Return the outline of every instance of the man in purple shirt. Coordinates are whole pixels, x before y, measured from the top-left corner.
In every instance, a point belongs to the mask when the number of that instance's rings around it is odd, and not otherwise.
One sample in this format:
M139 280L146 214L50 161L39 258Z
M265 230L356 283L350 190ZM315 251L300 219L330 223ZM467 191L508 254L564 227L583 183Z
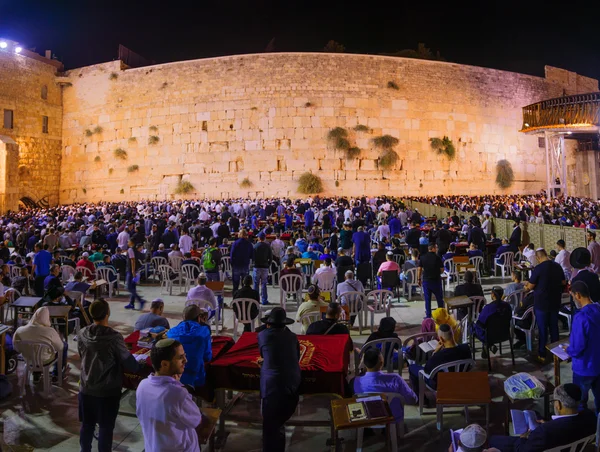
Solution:
M364 353L363 361L367 369L366 375L356 377L354 381L354 394L371 393L393 393L401 395L404 399L405 403L412 405L418 404L418 397L401 376L395 373L382 373L381 370L384 363L384 359L380 349L376 347L372 347ZM404 409L402 402L399 398L394 398L390 405L391 411L397 423L404 419Z
M357 266L364 262L369 262L371 258L370 245L370 237L368 233L364 232L364 226L359 226L357 232L352 235L353 248L353 252L355 260Z

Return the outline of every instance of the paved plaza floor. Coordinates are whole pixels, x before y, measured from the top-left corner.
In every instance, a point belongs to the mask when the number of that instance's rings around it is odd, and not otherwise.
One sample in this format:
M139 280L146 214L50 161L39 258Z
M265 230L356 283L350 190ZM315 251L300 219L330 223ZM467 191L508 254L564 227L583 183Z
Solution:
M77 413L77 396L80 361L76 351L76 343L71 339L69 343L69 364L71 368L68 379L61 388L54 387L52 396L45 400L39 395L40 387L35 391L30 387L22 388L20 384L23 364L21 363L17 373L9 376L14 388L12 397L0 403L0 445L3 451L29 451L36 450L68 452L79 450L79 425ZM450 443L448 428L461 428L465 426L465 418L462 411L456 409L444 415L444 431L440 433L436 428L435 409L428 409L423 416L419 415L418 407L407 406L405 412L406 436L399 443L399 448L404 451L447 451ZM502 435L505 407L502 401L504 379L515 372L524 371L552 380L553 364L541 366L525 349L515 351L516 367L512 366L508 345L504 350L503 356L492 355L493 370L489 378L493 398L490 431ZM260 404L257 395L245 395L235 407L233 412L244 412L257 420L254 424L227 422L226 429L229 433L223 451L261 451ZM131 391L122 398L121 411L116 424L113 447L118 452L140 452L145 448L140 425L136 417L126 415L135 413L135 394ZM330 433L329 428L287 427L287 451L330 451L327 442ZM424 313L424 301L418 296L408 303L403 297L399 303L395 301L391 314L398 322L397 331L402 339L419 332ZM110 325L124 334L130 333L140 312L124 310L129 295L122 289L120 296L110 299L111 311ZM185 295L163 295L158 285L144 285L139 288L146 301L160 296L165 302L165 313L172 326L180 321ZM329 402L327 398L312 397L301 402L296 416L312 420L327 419ZM384 436L378 434L365 440L365 452L386 451ZM356 447L355 432L342 432L343 443L340 450L353 451ZM484 278L484 288L489 303L489 291L493 285L509 283L508 279ZM370 332L368 328L359 336L357 328L351 331L355 346L362 346ZM470 422L485 422L485 415L482 409L470 408ZM225 315L226 334L232 334L233 316L231 309L226 309ZM571 381L570 364L562 364L562 383ZM269 287L270 302L279 302L279 289ZM487 360L482 360L478 346L477 369L487 371ZM542 412L542 401L534 403L537 412ZM290 326L295 333L300 333L300 324ZM408 380L406 365L402 374ZM226 296L225 303L231 302L231 296ZM381 314L374 319L377 326ZM569 334L561 328L561 336ZM229 287L229 281L226 285L226 295ZM296 316L292 310L288 315Z

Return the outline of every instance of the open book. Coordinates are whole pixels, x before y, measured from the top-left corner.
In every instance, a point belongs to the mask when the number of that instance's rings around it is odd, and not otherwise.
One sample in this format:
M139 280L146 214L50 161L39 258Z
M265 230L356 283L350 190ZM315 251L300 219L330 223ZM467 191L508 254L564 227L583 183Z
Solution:
M568 345L570 344L566 343L565 344L561 344L551 349L551 353L557 356L562 360L564 361L570 359L570 356L567 354L566 349Z
M531 410L511 410L511 416L513 424L514 434L521 435L525 433L529 430L534 431L538 426L537 419L537 415L535 411Z
M459 449L460 439L460 435L463 430L464 429L454 430L450 429L450 434L452 442L453 452L457 452L461 449Z
M437 347L439 343L439 341L434 339L435 340L431 340L428 342L424 342L419 344L419 348L424 352L426 353L434 351Z

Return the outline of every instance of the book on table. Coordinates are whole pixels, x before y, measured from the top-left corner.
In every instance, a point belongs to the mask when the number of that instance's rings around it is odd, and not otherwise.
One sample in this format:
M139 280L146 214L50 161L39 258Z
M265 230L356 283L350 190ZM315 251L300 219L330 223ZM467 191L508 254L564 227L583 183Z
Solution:
M368 397L358 398L355 403L349 404L348 407L349 420L352 422L362 420L384 418L388 416L388 411L384 402L381 396L370 396Z
M555 355L564 361L569 359L571 357L567 354L566 349L569 345L568 343L564 343L557 346L551 349L551 353Z
M515 434L520 435L524 434L528 431L534 431L538 426L537 419L537 415L535 411L531 410L511 410L511 416L513 424L513 429Z

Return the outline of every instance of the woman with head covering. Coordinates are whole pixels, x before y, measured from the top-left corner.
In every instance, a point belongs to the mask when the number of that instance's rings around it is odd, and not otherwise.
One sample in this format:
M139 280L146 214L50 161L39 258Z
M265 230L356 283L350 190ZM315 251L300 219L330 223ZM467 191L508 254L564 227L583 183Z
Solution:
M391 317L385 317L380 320L379 329L370 335L365 343L375 340L382 339L394 338L399 339L399 335L395 332L396 326L396 320ZM398 353L394 352L393 360L396 365L398 358ZM387 348L382 351L385 360L387 357ZM397 344L394 347L397 351L399 348ZM384 363L384 365L387 365L387 359ZM381 345L377 347L381 349Z
M26 345L20 345L19 342L24 341L30 341L42 343L52 346L56 353L51 353L48 349L44 349L42 356L44 363L52 362L59 353L62 353L63 359L63 374L64 376L67 362L67 354L68 344L62 340L59 334L51 325L49 311L47 307L41 307L35 312L27 325L19 327L15 332L13 339L13 347L18 351L28 360L33 359L33 349ZM39 372L34 375L34 381L40 377ZM56 365L53 371L53 376L57 375Z

